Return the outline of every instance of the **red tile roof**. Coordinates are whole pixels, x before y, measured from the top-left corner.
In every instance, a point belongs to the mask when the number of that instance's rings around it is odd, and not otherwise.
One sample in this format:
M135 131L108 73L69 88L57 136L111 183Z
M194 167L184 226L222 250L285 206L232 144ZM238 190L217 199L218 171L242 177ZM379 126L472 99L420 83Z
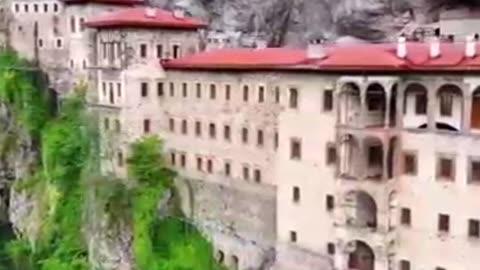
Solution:
M144 1L142 0L61 0L66 4L82 4L93 3L102 4L121 5L139 5L144 4Z
M396 44L375 44L333 45L325 47L326 57L322 59L309 59L305 49L279 48L251 49L225 49L203 52L178 59L163 61L162 65L168 69L221 69L238 70L281 69L288 70L302 69L332 71L344 70L395 71L420 70L436 71L441 70L480 70L480 46L477 45L477 56L473 58L465 58L465 43L443 43L440 47L441 55L433 59L429 55L429 44L423 43L407 43L407 57L403 59L396 56Z
M155 12L154 16L147 16L147 8L140 7L138 8L130 8L104 14L89 20L85 23L86 26L98 28L121 27L152 28L163 28L186 29L196 29L208 26L207 24L200 20L189 17L178 18L174 16L173 12L167 11L160 9L151 9ZM129 0L122 0L127 1Z

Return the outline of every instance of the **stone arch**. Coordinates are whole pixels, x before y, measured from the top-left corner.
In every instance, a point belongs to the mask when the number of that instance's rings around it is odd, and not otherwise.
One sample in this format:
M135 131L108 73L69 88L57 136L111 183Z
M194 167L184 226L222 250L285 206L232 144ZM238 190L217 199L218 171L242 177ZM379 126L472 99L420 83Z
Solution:
M194 198L194 189L192 185L189 180L185 179L182 179L177 177L175 180L174 184L175 188L175 192L180 196L176 196L179 201L180 207L182 211L186 218L191 219L193 219L195 215L195 211L194 207L195 203Z
M216 259L219 264L223 264L225 259L225 255L223 251L222 250L218 250L216 254Z
M236 255L232 255L230 259L230 262L231 270L238 270L239 268L239 259Z
M463 91L458 85L452 84L444 84L438 88L436 93L437 107L435 110L436 124L436 128L440 130L458 131L461 130L463 123L463 114L464 108L463 95Z
M353 250L349 253L348 264L348 268L358 270L374 270L375 260L375 254L372 248L366 243L362 241L357 240L349 243L352 248L350 249Z
M377 228L377 205L374 199L367 192L360 190L354 190L346 193L344 198L347 209L347 219L346 221L348 225L351 225L364 228Z

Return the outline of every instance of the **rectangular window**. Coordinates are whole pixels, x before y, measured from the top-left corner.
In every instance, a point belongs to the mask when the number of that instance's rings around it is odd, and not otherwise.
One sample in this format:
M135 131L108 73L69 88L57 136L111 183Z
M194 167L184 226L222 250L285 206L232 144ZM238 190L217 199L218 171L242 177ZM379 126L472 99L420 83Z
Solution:
M122 96L122 88L121 85L122 87L121 83L117 83L117 96L120 97Z
M275 132L274 137L274 150L277 150L279 145L279 136L278 132Z
M75 17L71 16L73 17L70 17L70 29L72 33L75 33L76 31L76 21Z
M419 93L415 95L415 114L418 115L425 115L427 112L427 94L425 93Z
M197 121L195 123L195 134L197 137L201 137L202 130L201 127L201 122Z
M290 143L290 159L296 160L300 160L301 158L301 144L300 140L296 139L292 139Z
M144 82L142 82L141 85L141 96L143 97L147 97L148 95L148 83Z
M29 5L28 4L24 4L24 11L27 12L29 11Z
M247 181L250 179L250 174L249 169L245 164L242 169L242 171L243 179Z
M179 57L180 57L180 46L178 45L174 45L172 46L173 58L175 59Z
M327 152L326 161L327 165L335 165L337 161L337 155L336 146L333 144L331 143L327 145Z
M224 171L226 176L231 176L231 163L227 161L226 161L224 165Z
M216 100L216 85L214 84L210 84L210 99L214 100L215 98Z
M118 151L117 154L117 166L119 167L123 167L124 163L123 151L122 153L122 151Z
M468 226L468 233L469 237L475 238L479 238L480 236L480 221L478 220L473 219L469 219Z
M249 88L246 84L244 87L243 85L243 100L244 102L248 102L249 98Z
M180 166L183 168L187 167L186 166L186 154L182 153L180 156Z
M470 161L470 177L469 182L472 183L479 184L480 182L480 160L474 160Z
M162 59L163 57L163 46L161 45L157 45L156 47L156 51L157 57L158 59Z
M334 200L334 196L332 195L327 195L326 198L326 206L327 212L328 210L330 212L334 210L335 205Z
M401 216L400 221L402 225L409 226L411 225L411 210L408 208L402 208L401 211Z
M262 179L261 172L259 169L255 169L254 172L254 181L257 183L261 183Z
M245 144L249 143L248 142L248 129L246 128L242 128L242 142Z
M143 130L145 134L150 133L150 120L148 119L144 119L143 122Z
M172 151L170 154L170 162L172 166L176 166L176 156L175 152Z
M454 162L452 158L444 157L440 157L437 162L437 177L443 180L453 181L454 179Z
M188 87L187 83L182 83L182 95L185 99L187 97L188 93Z
M403 156L403 162L404 174L411 175L416 175L417 173L417 159L415 154L411 153L404 153Z
M290 88L289 93L290 91L289 103L289 107L293 109L294 109L298 108L298 90L295 88Z
M121 129L121 125L120 120L116 119L115 122L115 131L118 133L120 133Z
M211 139L215 139L216 137L216 127L214 123L210 123L209 126L209 135Z
M335 244L333 243L328 243L327 246L327 254L332 255L336 254L335 253Z
M453 100L454 97L453 94L449 93L441 93L440 96L440 115L443 116L448 116L446 117L452 116Z
M372 146L369 146L368 149L368 165L373 167L376 166L381 165L383 161L383 154L382 145L376 145Z
M259 103L263 103L265 99L265 88L264 86L260 86L258 89L258 101Z
M79 26L80 32L83 32L85 28L84 21L85 23L85 19L84 18L80 18L79 21Z
M104 120L104 128L105 130L109 130L110 128L110 122L108 117L107 116Z
M443 214L439 214L438 225L438 230L439 232L448 233L449 231L449 215Z
M197 83L196 86L196 96L199 100L201 97L202 88L200 83Z
M280 87L276 87L275 90L275 103L278 104L280 103Z
M297 242L297 233L294 231L290 231L290 242L295 243Z
M226 141L230 141L231 139L231 129L229 125L225 125L224 128L224 138Z
M293 187L292 195L292 199L294 203L298 203L300 200L300 191L299 187L295 187L297 186Z
M211 159L208 159L207 162L207 172L211 174L212 172L213 174L213 163Z
M48 12L48 4L44 4L44 12Z
M202 159L201 157L197 157L196 160L197 169L198 171L202 171L203 169Z
M187 122L186 120L182 120L181 132L183 135L187 135L188 131L188 127Z
M411 269L410 262L405 260L400 260L399 265L399 270L409 270Z
M170 96L173 97L175 96L175 84L172 82L169 83Z
M34 12L38 12L38 4L34 4Z
M446 268L442 267L436 267L435 270L446 270Z
M159 97L163 97L164 95L164 83L162 82L157 82L157 94Z
M227 84L226 86L225 84L225 100L228 101L231 99L231 85Z
M54 6L53 10L54 12L58 12L58 4L55 3Z
M104 98L107 94L107 86L106 82L102 82L102 91Z
M257 133L257 146L261 147L262 146L264 145L264 134L262 130L258 130Z
M175 122L173 118L170 118L169 121L169 129L171 132L175 132Z
M147 56L147 44L140 44L140 57L142 58L146 58Z
M333 109L333 91L331 90L326 90L324 91L323 100L323 110L326 111L332 111Z

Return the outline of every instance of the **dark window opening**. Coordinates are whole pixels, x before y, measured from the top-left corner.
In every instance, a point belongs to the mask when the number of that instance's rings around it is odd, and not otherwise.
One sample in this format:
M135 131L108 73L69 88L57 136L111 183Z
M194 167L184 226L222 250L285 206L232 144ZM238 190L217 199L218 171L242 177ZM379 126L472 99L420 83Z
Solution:
M173 45L172 50L173 48L173 58L175 59L180 57L180 46L178 45Z
M229 85L225 85L225 100L228 101L231 99L231 86L228 84Z
M244 86L243 89L243 100L244 102L248 102L249 98L249 88L248 86Z
M175 84L172 82L170 82L169 85L170 92L170 96L173 97L175 96Z
M405 260L401 260L399 263L399 270L409 270L411 269L410 262Z
M263 103L265 98L265 87L261 86L260 86L258 90L258 101L259 103Z
M370 146L368 149L368 162L369 166L377 166L382 164L383 162L383 153L382 146L380 145L376 145L374 146Z
M441 93L440 96L440 115L443 116L448 116L446 117L452 116L453 106L453 101L454 95L451 93Z
M124 163L123 152L119 151L117 153L117 163L118 167L123 167Z
M409 226L411 225L411 210L407 208L402 208L401 211L401 216L400 221L402 225Z
M416 155L411 153L404 153L403 159L404 165L404 173L410 175L416 175L417 173L417 162Z
M331 90L326 90L324 91L323 100L323 107L324 111L332 111L333 109L333 91Z
M299 187L293 187L293 202L298 203L300 200L300 191Z
M201 88L202 88L200 83L197 83L196 86L196 96L199 100L201 97Z
M195 135L198 137L200 137L202 132L201 131L201 123L198 121L196 121L195 124Z
M264 142L264 134L262 130L258 130L257 133L257 146L263 146Z
M478 220L473 219L469 219L468 232L469 237L476 238L480 238L480 221Z
M254 180L256 183L260 183L262 179L261 172L259 169L255 169L254 172Z
M250 179L250 175L249 168L247 166L243 166L242 171L243 179L248 181Z
M277 87L275 89L275 103L279 104L280 102L280 89L281 88Z
M293 109L299 108L298 107L298 90L294 88L291 88L290 91L289 107Z
M143 97L147 97L148 95L148 83L144 82L142 82L141 85L141 96Z
M439 232L448 233L449 231L449 215L441 214L439 214L438 226L438 230Z
M232 175L231 174L231 164L228 162L226 162L224 166L225 175L228 176Z
M149 133L150 131L150 120L148 119L144 119L143 122L143 129L144 133Z
M181 132L183 135L187 135L188 131L188 127L187 122L186 120L182 120Z
M141 44L140 47L140 57L142 58L146 58L147 56L147 45L145 44Z
M335 145L332 144L327 146L327 156L326 160L327 165L335 165L337 161L337 153Z
M224 138L226 141L230 141L231 139L231 129L229 125L225 125L224 128Z
M216 137L216 127L214 123L210 123L209 126L209 135L211 139L215 139Z
M444 179L453 181L454 179L454 164L453 159L444 157L440 157L438 161L438 174L437 172L438 177Z
M163 97L164 95L164 83L162 82L157 82L157 94L159 97Z
M336 254L335 253L335 244L333 243L328 243L327 246L327 254L332 255Z
M175 130L175 123L174 119L170 118L169 121L169 130L172 132L176 131Z
M326 198L326 208L328 212L329 210L329 212L334 210L335 205L334 200L334 196L330 195L327 195Z
M297 233L294 231L290 231L290 242L295 243L297 242Z
M210 160L207 160L207 171L208 173L212 173L213 171L213 164L212 160L208 159Z
M291 141L290 158L293 159L297 160L301 159L301 144L299 140L293 140Z
M415 95L415 111L416 115L425 115L427 112L427 94L425 93L420 93Z
M210 99L212 99L212 100L216 98L216 86L215 84L211 84L210 87Z
M188 87L187 83L182 83L182 95L184 98L187 97L188 93Z
M198 171L202 171L204 169L202 168L203 166L202 158L201 157L197 157L196 160L197 169Z
M156 47L156 51L157 57L158 59L162 59L163 57L163 46L161 45L157 45Z
M246 128L242 128L242 141L244 144L248 143L248 129Z
M187 167L186 166L186 156L185 154L181 154L180 157L180 166L183 168Z

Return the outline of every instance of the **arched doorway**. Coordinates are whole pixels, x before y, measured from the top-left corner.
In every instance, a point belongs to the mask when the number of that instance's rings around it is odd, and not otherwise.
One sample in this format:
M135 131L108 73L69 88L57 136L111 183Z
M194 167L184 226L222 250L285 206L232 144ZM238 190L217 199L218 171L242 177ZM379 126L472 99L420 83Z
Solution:
M472 97L471 116L471 128L474 129L480 129L480 87L479 87L472 93Z
M354 83L345 83L341 88L340 97L339 95L340 103L340 124L345 125L351 126L355 126L359 124L361 108L360 95L360 88Z
M386 112L386 96L385 91L383 86L378 83L374 83L369 85L366 92L366 107L367 113L365 121L366 126L374 127L377 126L383 126L385 122Z
M436 121L436 128L440 130L447 130L452 131L452 128L457 131L461 130L463 121L463 94L461 88L455 85L451 84L442 85L438 90L436 98L437 100L437 107L435 115Z
M428 92L426 87L418 83L412 83L407 86L404 93L404 101L403 108L404 112L403 121L403 126L409 128L419 128L423 125L427 126L426 125L428 120L427 118L428 98Z
M347 225L352 225L356 227L363 228L370 228L375 229L377 226L377 206L374 199L367 193L363 191L351 191L346 194L345 201L348 208L346 212L347 216Z
M362 241L354 241L348 244L353 246L353 252L349 253L348 264L349 269L354 270L374 270L375 258L374 253L372 249L369 245Z
M373 137L367 137L364 141L365 156L366 162L366 178L373 180L381 180L383 175L383 171L384 163L383 161L385 153L384 152L384 147L382 142L379 138Z

